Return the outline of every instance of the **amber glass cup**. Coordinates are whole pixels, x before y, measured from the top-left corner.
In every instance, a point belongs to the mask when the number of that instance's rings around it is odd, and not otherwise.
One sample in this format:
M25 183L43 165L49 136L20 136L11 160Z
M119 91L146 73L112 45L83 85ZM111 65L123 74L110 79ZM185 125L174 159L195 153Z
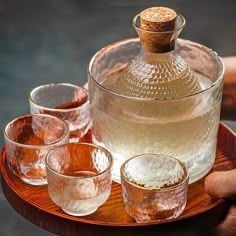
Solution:
M102 147L87 143L69 143L56 148L49 152L46 158L46 162L48 183L48 189L49 195L53 202L61 208L66 214L77 216L82 216L91 214L97 210L97 208L104 204L110 195L112 181L111 177L113 160L111 155L107 150Z
M42 114L31 114L16 118L7 124L4 131L6 152L7 162L10 169L27 184L36 185L40 185L47 184L45 161L46 154L52 149L69 141L69 130L68 126L66 122L56 117L48 115Z
M187 169L183 163L177 159L168 156L156 154L144 154L142 155L136 156L124 162L121 167L121 181L123 202L126 212L139 223L143 223L155 221L163 221L172 219L177 217L182 213L185 208L187 200L187 195L189 176Z
M88 131L91 127L90 109L88 97L88 91L85 89L76 85L67 83L53 83L39 86L33 89L30 93L29 97L30 109L31 113L43 113L52 115L57 117L66 121L69 126L70 132L70 142L78 142Z

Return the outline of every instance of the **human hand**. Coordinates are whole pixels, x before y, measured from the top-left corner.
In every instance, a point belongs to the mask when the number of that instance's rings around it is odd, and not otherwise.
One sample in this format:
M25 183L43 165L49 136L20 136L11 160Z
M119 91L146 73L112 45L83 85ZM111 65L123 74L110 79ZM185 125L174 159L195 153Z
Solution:
M235 236L236 234L236 169L231 170L223 172L214 172L206 177L205 182L205 190L211 197L216 198L227 198L232 200L232 203L228 211L224 220L217 226L216 233L217 236Z

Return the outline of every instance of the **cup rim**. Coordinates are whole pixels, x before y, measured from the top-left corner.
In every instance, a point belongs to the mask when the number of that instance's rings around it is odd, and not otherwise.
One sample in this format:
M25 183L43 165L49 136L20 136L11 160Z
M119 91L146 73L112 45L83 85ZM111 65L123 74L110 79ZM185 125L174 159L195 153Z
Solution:
M87 89L81 86L76 85L71 83L59 82L57 83L49 83L40 85L36 87L31 90L28 96L29 101L33 104L39 108L49 111L56 112L65 112L77 110L79 108L89 103L89 94ZM82 89L86 94L87 96L87 101L79 106L71 108L51 108L43 106L34 101L33 97L33 93L37 90L38 90L44 87L55 86L53 85L57 85L71 87Z
M47 168L52 172L55 174L64 178L81 179L90 179L95 178L103 174L112 169L114 160L112 155L107 149L103 147L92 143L81 142L75 143L75 142L73 143L69 143L63 144L52 149L46 154L45 160L46 168ZM51 167L49 164L49 160L51 153L52 153L57 149L64 148L62 147L69 146L79 146L84 145L94 147L101 150L107 154L108 154L110 160L108 166L102 171L96 174L87 176L75 176L67 175L60 173L52 168Z
M68 124L63 120L55 116L50 115L46 114L41 114L36 113L32 114L28 114L17 117L13 119L9 122L6 125L4 129L4 137L10 142L16 145L26 148L38 148L51 146L61 142L67 138L69 138L70 131L69 128ZM35 117L33 116L43 117L52 119L57 120L64 124L64 125L66 129L65 134L60 138L55 141L51 142L47 144L36 145L30 144L26 144L17 142L11 139L7 133L7 128L12 124L18 120L29 117Z
M128 183L128 184L140 189L151 191L165 192L173 190L182 186L187 183L188 183L189 179L189 172L186 166L183 162L178 159L174 157L163 154L155 153L146 153L142 154L136 155L128 159L124 162L122 164L120 168L121 182L122 184L122 180L123 180ZM147 188L134 183L127 179L125 175L124 174L124 169L126 164L130 161L136 158L143 156L151 156L149 155L155 156L162 157L174 160L175 161L183 168L185 177L176 185L168 187L160 188Z

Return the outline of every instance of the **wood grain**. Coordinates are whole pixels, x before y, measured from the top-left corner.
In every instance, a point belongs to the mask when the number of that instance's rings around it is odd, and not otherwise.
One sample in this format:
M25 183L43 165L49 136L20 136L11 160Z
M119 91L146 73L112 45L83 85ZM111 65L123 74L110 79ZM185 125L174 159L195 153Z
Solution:
M182 215L175 220L163 222L155 222L147 224L136 224L133 219L126 214L122 204L121 188L119 184L113 182L112 187L112 192L107 202L94 213L85 217L75 217L66 214L50 200L47 190L47 186L34 186L28 185L23 182L10 171L6 164L5 148L3 148L1 153L0 166L2 176L1 181L2 188L6 198L14 209L25 218L42 228L59 235L105 235L103 234L113 235L199 235L195 233L198 232L202 235L209 235L216 225L224 216L230 202L223 200L212 200L204 191L204 178L189 186L187 206ZM226 126L220 123L219 131L219 135L217 147L217 154L215 164L211 171L220 170L228 170L236 167L236 139L235 134ZM83 141L91 141L90 135Z

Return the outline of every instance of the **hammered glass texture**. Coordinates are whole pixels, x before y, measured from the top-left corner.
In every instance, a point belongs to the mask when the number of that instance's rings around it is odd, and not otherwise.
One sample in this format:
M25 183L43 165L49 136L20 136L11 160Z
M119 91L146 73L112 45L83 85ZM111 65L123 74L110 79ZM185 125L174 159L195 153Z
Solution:
M90 214L96 211L98 207L105 203L109 196L111 191L112 158L110 153L103 148L92 144L82 143L73 143L64 145L55 149L49 153L46 159L48 184L48 191L50 197L54 203L63 209L63 211L71 215L81 216Z
M20 117L8 123L5 129L4 135L5 137L5 144L7 156L7 161L9 166L11 170L25 182L32 185L39 185L47 183L46 175L45 158L47 153L52 149L60 145L68 142L69 138L69 129L67 124L63 121L53 116L46 115L40 114L29 115Z
M139 223L172 219L178 217L183 211L186 205L188 185L188 173L186 167L178 160L166 156L155 154L145 154L147 155L142 155L132 158L123 164L121 168L121 178L123 202L126 212Z
M52 115L64 120L68 123L70 131L70 142L77 141L85 135L91 127L91 123L90 108L88 98L88 93L85 89L75 85L64 83L56 83L50 84L42 85L36 88L31 91L29 99L30 105L30 109L31 113L43 113Z
M155 54L145 52L145 55L148 59L148 64L144 59L143 61L143 56L138 55L130 62L128 67L123 70L117 83L112 90L117 93L128 96L147 98L162 99L181 97L193 94L199 92L201 89L198 83L197 79L191 71L190 67L186 63L179 55L174 56L174 54L172 53L162 55L162 58L160 55L156 56Z

